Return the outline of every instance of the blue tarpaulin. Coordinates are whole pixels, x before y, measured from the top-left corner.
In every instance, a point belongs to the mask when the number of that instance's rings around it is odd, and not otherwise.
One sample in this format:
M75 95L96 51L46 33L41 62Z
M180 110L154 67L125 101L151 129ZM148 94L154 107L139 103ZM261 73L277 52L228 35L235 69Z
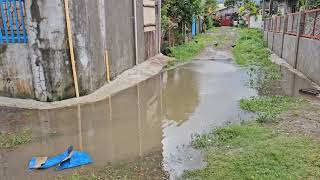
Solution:
M47 169L58 165L58 166L57 170L61 170L80 166L89 164L93 162L90 156L90 155L85 152L77 151L73 151L73 147L71 146L64 152L55 156L49 158L45 157L32 157L32 158L29 163L29 168L30 170L35 169Z

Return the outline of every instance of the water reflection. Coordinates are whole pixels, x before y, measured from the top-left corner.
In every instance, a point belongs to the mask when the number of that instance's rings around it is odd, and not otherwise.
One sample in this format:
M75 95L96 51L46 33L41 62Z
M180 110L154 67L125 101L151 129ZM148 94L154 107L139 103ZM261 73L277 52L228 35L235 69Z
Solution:
M173 179L181 175L184 170L200 168L205 166L202 154L190 146L193 135L206 132L229 123L238 123L250 116L239 108L239 99L257 95L257 91L246 86L249 77L246 71L236 66L229 60L217 60L213 61L203 60L198 60L168 72L153 77L131 88L125 90L103 101L95 103L61 109L41 111L33 111L19 110L10 115L3 115L0 111L0 132L6 132L30 130L35 138L35 142L20 147L13 151L2 151L0 157L0 174L3 179L48 179L53 178L57 175L72 174L74 170L59 172L53 170L29 172L26 169L28 162L32 155L43 156L50 156L63 151L70 145L74 145L76 149L85 150L93 156L94 164L84 167L84 170L102 168L109 163L114 164L121 162L130 162L140 160L152 153L158 156L156 164L163 164L163 171L167 171ZM283 86L284 91L295 94L301 86L306 86L297 78L287 74Z
M52 178L58 175L71 173L71 171L61 172L57 173L52 170L44 171L28 172L26 169L28 161L32 155L43 156L50 156L62 151L71 144L77 149L84 150L92 155L95 163L87 168L100 168L104 166L108 163L133 160L151 152L162 153L162 129L161 100L160 75L136 86L121 92L114 96L106 100L96 103L61 109L40 111L33 113L28 124L21 124L16 127L15 131L30 130L37 141L10 152L3 151L1 154L0 176L5 179L45 179ZM0 132L5 132L8 130L2 127Z

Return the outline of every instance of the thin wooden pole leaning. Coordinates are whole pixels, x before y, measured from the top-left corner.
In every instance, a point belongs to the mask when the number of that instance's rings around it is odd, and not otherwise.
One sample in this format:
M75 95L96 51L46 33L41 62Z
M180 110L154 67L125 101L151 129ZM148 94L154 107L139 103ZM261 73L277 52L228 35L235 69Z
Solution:
M105 58L106 72L106 79L109 84L110 82L110 71L109 62L108 51L106 50L105 54Z
M74 53L72 37L71 25L70 21L69 8L68 0L65 0L65 9L66 21L67 29L69 44L70 53L73 76L73 79L75 87L76 96L77 98L80 97L79 92L79 88L77 76L77 72L75 64L75 60Z

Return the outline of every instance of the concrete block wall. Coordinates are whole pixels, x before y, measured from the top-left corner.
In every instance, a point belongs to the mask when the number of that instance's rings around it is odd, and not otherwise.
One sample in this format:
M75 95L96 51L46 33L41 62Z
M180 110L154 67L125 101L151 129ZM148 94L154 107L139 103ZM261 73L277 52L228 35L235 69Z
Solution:
M267 42L270 49L273 47L273 52L280 56L293 67L305 74L309 78L320 85L320 40L309 38L303 37L299 37L299 41L297 37L298 36L286 34L278 33L269 32L264 32L264 37L266 41L266 34L268 33L268 40Z
M285 34L284 36L283 47L282 58L287 61L290 65L294 67L295 65L295 54L294 50L296 45L296 37L294 36Z
M28 55L28 49L26 44L22 44L16 45L9 44L7 45L1 45L0 48L0 92L3 96L12 97L26 98L30 97L34 98L35 94L34 95L33 83L32 72L30 63L30 59ZM19 51L16 50L19 49Z
M304 72L307 76L308 77L313 80L317 83L320 84L320 40L311 39L302 37L300 37L298 50L297 63L297 69L302 72Z
M69 48L65 16L64 1L58 0L25 0L25 7L26 15L25 19L28 38L28 44L20 44L0 45L0 76L2 80L0 83L0 96L35 99L41 101L56 101L75 97L75 91L70 60ZM113 0L97 0L93 1L83 0L69 0L69 6L74 46L76 66L78 76L80 95L88 95L104 85L106 77L105 53L108 49L111 78L114 78L124 71L136 65L136 61L141 64L145 59L145 46L143 0L137 0L137 55L135 51L135 40L133 2L132 0L125 1ZM156 40L152 46L157 47L158 42ZM151 54L155 56L158 52Z
M282 47L283 35L282 33L276 33L275 31L273 41L273 51L279 56L281 56Z

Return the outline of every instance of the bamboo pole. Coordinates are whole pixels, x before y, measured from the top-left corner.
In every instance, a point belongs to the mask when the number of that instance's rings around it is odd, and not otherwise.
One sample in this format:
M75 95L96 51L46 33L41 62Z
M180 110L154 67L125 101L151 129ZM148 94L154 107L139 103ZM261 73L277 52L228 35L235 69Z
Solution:
M107 49L105 53L105 57L106 71L106 78L108 83L110 83L110 71L109 62L108 53Z
M79 93L79 87L78 83L77 74L75 63L74 51L73 46L72 35L70 19L69 11L69 7L68 0L65 0L65 9L66 21L68 37L69 45L71 60L72 69L73 75L73 79L75 87L76 97L78 98L80 96Z

